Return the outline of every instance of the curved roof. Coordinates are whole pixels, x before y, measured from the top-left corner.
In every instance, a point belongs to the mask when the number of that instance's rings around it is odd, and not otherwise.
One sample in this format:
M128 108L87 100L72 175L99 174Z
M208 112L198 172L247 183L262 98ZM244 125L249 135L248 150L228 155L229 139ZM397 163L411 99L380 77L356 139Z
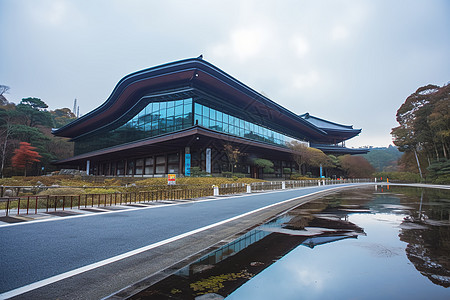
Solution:
M86 134L114 121L122 116L146 95L157 92L189 86L204 90L223 97L232 104L244 108L249 113L257 113L271 119L278 124L294 131L307 140L319 142L334 142L338 134L338 138L343 139L339 132L334 132L327 128L295 114L252 89L215 66L200 58L192 58L169 63L132 73L120 80L109 97L102 105L76 120L62 127L51 131L54 135L73 138Z
M306 113L299 116L308 122L321 129L326 132L330 136L332 136L341 141L349 139L361 133L362 129L354 129L352 125L344 125L336 123L326 120L313 116L308 113Z

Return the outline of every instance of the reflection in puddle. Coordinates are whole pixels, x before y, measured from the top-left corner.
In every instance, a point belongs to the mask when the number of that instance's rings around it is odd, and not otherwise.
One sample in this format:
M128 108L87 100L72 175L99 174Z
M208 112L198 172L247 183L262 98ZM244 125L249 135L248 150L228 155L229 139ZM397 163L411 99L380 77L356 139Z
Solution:
M391 186L389 190L357 189L337 193L303 205L247 233L236 240L205 256L171 276L133 297L133 299L192 299L207 294L215 299L226 297L230 299L298 299L300 295L308 299L328 298L332 294L334 299L360 298L367 299L392 298L419 298L450 299L450 265L450 202L450 192L428 189L404 188Z

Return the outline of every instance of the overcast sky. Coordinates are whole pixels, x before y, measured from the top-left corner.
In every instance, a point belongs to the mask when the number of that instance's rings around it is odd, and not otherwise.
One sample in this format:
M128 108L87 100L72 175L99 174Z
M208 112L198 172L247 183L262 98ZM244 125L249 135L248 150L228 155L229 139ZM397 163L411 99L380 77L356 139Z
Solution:
M65 107L72 108L74 99L78 101L81 113L85 114L105 101L119 80L129 73L172 61L204 55L204 59L298 115L306 112L325 119L363 129L361 135L347 142L347 146L388 146L391 142L390 129L396 125L395 117L396 111L406 98L419 87L430 83L441 86L450 81L450 0L366 1L329 1L271 0L203 1L83 0L0 0L0 27L2 39L0 49L0 84L9 86L8 100L17 103L24 97L39 97L53 109Z

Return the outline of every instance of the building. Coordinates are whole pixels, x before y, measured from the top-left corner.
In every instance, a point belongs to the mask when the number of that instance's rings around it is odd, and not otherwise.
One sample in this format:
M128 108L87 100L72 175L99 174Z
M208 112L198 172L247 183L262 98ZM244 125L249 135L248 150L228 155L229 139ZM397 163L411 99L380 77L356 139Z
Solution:
M162 176L169 173L189 176L192 167L199 167L207 173L218 174L231 170L257 177L262 171L251 163L257 158L265 158L274 162L275 175L281 176L283 168L295 168L291 150L286 144L295 141L316 147L327 153L349 154L364 153L368 150L345 148L344 142L359 134L361 130L327 121L307 114L297 115L250 88L218 68L199 57L174 62L136 72L126 76L118 83L109 98L101 106L63 127L53 130L53 135L70 138L74 143L74 157L61 160L57 164L87 170L90 174L112 176ZM239 161L231 166L229 156L224 149L224 145L230 145L242 153Z

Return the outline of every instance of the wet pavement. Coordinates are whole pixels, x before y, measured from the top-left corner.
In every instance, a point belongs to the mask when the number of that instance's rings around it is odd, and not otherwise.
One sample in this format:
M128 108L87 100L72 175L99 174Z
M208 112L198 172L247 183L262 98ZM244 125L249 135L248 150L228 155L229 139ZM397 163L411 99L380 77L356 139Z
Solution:
M122 290L116 297L123 298L136 292L136 286L148 286L149 282L156 282L200 257L205 249L223 243L238 234L264 222L283 211L317 197L340 189L361 186L357 184L313 187L229 197L221 197L217 199L122 210L62 217L53 216L49 219L0 226L0 238L5 242L0 249L2 275L0 279L1 297L13 294L19 299L37 299L48 298L71 299L85 299L102 298Z
M450 192L443 190L385 186L376 188L349 190L326 196L298 207L254 229L216 250L205 255L192 264L135 295L130 299L199 299L208 295L215 299L297 299L324 299L332 295L334 299L450 299Z

